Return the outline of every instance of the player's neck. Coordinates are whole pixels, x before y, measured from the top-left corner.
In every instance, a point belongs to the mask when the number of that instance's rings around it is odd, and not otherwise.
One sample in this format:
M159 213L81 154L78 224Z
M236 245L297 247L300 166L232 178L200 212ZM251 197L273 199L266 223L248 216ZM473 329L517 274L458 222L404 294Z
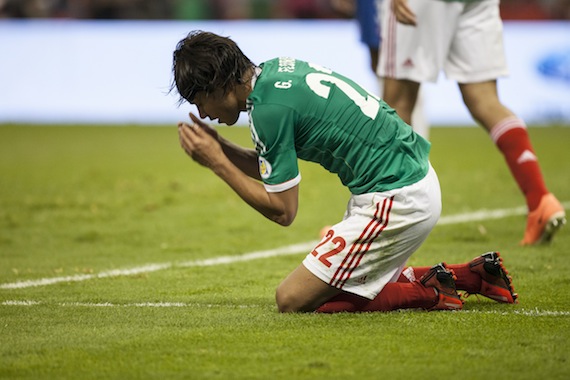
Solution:
M246 110L246 101L250 93L252 92L255 80L258 74L256 72L256 66L251 66L244 74L242 78L241 83L236 86L236 95L240 103L240 107L242 108L242 112Z

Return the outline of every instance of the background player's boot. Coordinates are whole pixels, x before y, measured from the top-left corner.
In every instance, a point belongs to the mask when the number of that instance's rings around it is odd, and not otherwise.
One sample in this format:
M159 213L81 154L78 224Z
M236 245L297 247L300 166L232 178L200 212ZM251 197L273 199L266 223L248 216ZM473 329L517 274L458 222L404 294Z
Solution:
M475 258L468 264L471 271L479 274L482 280L479 294L492 299L498 302L507 303L517 303L518 296L515 292L512 283L512 279L508 274L502 263L502 259L498 252L487 252L480 256Z
M438 295L438 303L428 310L458 310L462 308L463 304L459 295L456 290L455 275L452 270L447 268L446 264L442 262L434 266L419 279L420 283L427 287L433 287L436 291Z
M553 235L566 223L565 212L563 207L556 197L551 193L550 193L543 196L537 209L529 213L527 219L527 224L523 240L519 243L522 245L530 245L548 243L552 240Z

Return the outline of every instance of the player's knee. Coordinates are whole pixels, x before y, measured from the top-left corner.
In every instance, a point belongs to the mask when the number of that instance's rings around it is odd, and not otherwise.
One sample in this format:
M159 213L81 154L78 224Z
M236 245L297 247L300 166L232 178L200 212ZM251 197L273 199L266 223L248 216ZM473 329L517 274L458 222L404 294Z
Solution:
M307 311L299 298L296 294L292 292L288 289L282 286L279 286L276 291L276 301L277 307L279 312L284 313L300 312Z
M276 289L276 293L275 295L277 307L279 312L283 313L290 312L296 312L294 305L294 298L281 286Z

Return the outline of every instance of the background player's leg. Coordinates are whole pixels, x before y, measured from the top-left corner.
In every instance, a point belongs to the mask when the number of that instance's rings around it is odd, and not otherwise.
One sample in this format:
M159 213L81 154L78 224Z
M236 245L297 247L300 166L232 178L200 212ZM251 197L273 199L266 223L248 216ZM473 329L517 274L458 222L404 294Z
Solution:
M398 114L404 121L410 125L412 125L412 113L415 106L420 85L419 83L408 80L403 80L384 77L383 79L384 83L383 92L383 100L396 110Z
M415 104L411 116L411 125L414 131L427 140L429 140L430 125L425 113L424 98L423 91L420 85L417 96Z
M534 210L538 205L543 195L548 194L540 168L529 138L524 121L518 118L499 101L495 81L488 81L479 83L459 84L466 105L472 115L490 134L495 143L504 156L512 174L526 198L527 204L530 211Z
M525 198L529 212L523 244L534 244L544 237L546 226L553 219L558 223L558 219L562 222L564 218L564 210L561 204L554 196L550 195L544 181L542 173L528 134L525 123L502 104L499 100L495 80L485 82L464 84L459 85L465 103L471 114L489 133L498 148L502 153L512 174ZM533 215L534 210L538 215ZM546 240L551 240L549 235Z
M427 140L429 140L430 125L425 112L424 100L423 91L420 85L418 92L414 108L410 116L411 121L411 125L416 133L417 133L423 137ZM383 92L382 94L384 83L383 78L379 77L378 78L380 93L380 97L383 98Z

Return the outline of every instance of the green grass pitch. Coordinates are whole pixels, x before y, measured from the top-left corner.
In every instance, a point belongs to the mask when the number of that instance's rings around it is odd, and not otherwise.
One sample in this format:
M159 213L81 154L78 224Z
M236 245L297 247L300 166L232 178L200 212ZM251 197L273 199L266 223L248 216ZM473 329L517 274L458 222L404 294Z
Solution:
M281 315L275 309L274 290L283 277L300 263L306 252L250 260L221 262L216 258L266 251L315 240L321 227L341 219L348 196L336 178L315 165L302 163L301 202L296 222L288 228L273 225L242 202L230 189L207 170L196 165L180 151L175 127L97 126L26 126L0 125L0 379L445 379L569 379L570 371L570 225L562 229L551 246L519 248L526 220L522 214L440 225L411 260L411 265L464 262L488 250L500 250L521 299L518 305L504 305L471 295L462 312L406 312L323 315L311 314ZM525 204L502 158L485 133L477 128L432 128L432 162L439 175L443 193L443 217L483 210L514 210ZM529 129L548 187L570 208L570 128L555 126ZM247 128L219 128L224 136L251 147Z

